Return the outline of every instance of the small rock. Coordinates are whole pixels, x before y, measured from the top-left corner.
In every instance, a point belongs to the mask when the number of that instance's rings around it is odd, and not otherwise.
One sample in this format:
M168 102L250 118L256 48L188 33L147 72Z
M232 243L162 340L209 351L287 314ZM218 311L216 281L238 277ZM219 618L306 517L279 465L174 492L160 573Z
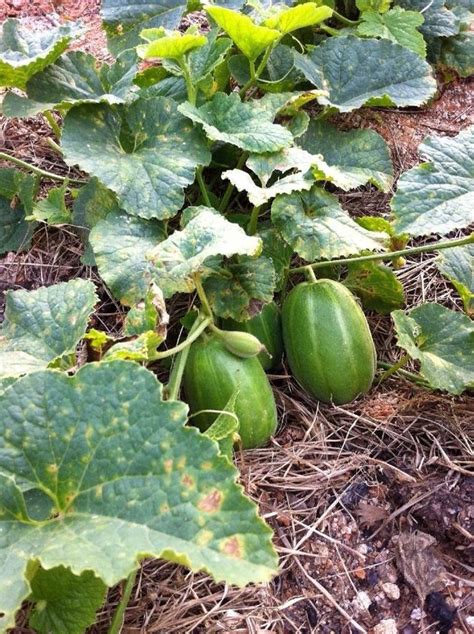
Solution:
M472 628L474 631L474 615L472 616L468 616L465 618L465 622L468 628Z
M396 584L392 583L383 583L382 585L382 589L388 599L393 600L398 600L400 597L400 590L398 586Z
M373 628L373 634L397 634L398 631L396 621L393 619L387 619L382 621Z
M368 610L372 602L368 594L364 591L357 592L357 594L353 602L354 606L359 610Z
M421 608L416 608L414 609L413 609L410 615L410 618L415 621L420 621L423 617L425 614Z

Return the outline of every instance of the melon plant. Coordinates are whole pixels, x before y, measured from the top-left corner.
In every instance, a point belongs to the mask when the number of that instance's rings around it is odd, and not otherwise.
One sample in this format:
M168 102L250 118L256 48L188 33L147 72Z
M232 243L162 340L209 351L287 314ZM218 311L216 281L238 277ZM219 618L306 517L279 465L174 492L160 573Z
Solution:
M474 387L472 303L473 235L467 233L474 220L474 127L465 128L455 137L427 137L419 148L423 162L400 176L388 215L355 217L342 207L338 193L369 185L389 194L395 185L389 148L380 134L368 129L339 130L331 117L366 106L419 107L434 99L437 89L433 64L468 74L469 61L459 48L470 41L468 8L440 2L427 7L414 0L344 2L344 8L314 3L275 5L233 2L232 7L176 1L143 3L102 0L102 16L112 61L104 64L85 52L65 50L82 27L68 24L44 32L21 20L6 20L0 27L0 84L5 88L0 109L5 117L43 116L51 128L51 145L69 169L66 177L0 151L0 254L27 249L41 225L68 226L84 241L83 263L93 267L126 313L122 331L114 336L90 325L98 294L92 282L77 279L38 290L8 292L0 348L0 632L11 628L25 598L33 604L29 624L39 632L82 632L93 622L108 587L126 579L122 599L109 631L117 633L141 558L159 556L236 585L270 580L278 571L270 530L236 482L238 474L232 464L232 446L254 447L268 443L277 429L276 405L265 369L277 371L282 355L278 311L282 304L287 368L314 400L345 404L370 389L376 368L374 348L363 310L391 313L401 354L397 365L378 360L388 374L400 371L411 358L417 362L415 380L427 388L459 394ZM439 252L435 263L459 292L466 313L433 303L407 308L398 270L407 258L423 252ZM167 339L167 324L183 315L168 312L171 297L186 293L192 308L186 334L177 341ZM206 12L210 30L178 30L183 14L201 8ZM163 386L147 366L165 371L171 361L168 383ZM86 363L77 346L93 351ZM72 610L71 594L85 598ZM458 238L442 238L456 229ZM426 237L421 247L411 240Z

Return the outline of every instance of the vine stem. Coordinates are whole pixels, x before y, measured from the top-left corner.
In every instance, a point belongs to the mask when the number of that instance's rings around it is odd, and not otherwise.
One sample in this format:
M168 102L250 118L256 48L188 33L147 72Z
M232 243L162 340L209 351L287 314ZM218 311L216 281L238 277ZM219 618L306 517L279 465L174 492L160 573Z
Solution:
M307 273L308 277L311 282L317 282L317 279L312 267L308 266L309 267L306 267L305 273Z
M167 400L177 400L179 395L182 379L190 348L190 346L187 346L181 350L176 357L175 362L171 371L168 383L165 390ZM186 342L192 337L199 328L202 322L198 315L190 330Z
M281 38L279 38L268 46L258 67L255 70L255 63L252 61L250 61L250 79L246 83L239 91L239 96L243 98L248 89L253 86L258 79L265 68L271 53L274 48L279 42Z
M257 225L259 214L261 210L262 206L254 206L252 210L250 219L248 224L247 229L248 234L252 236L255 235L257 229Z
M199 273L193 274L193 281L194 281L197 293L202 305L204 312L210 319L213 323L213 313L206 294L202 285L201 279Z
M60 139L61 135L61 130L59 126L56 121L52 112L48 110L46 110L43 114L48 123L57 139Z
M180 344L163 352L159 352L154 356L154 360L158 360L172 356L180 352L192 344L212 322L211 317L206 317L204 320L200 321L197 328L192 332L190 330L188 337Z
M196 89L192 81L189 67L185 58L183 57L177 61L183 73L184 79L186 84L188 100L193 106L196 105L197 95Z
M234 185L230 182L229 182L220 203L218 211L222 213L226 210L233 192L234 190ZM243 166L248 157L248 152L243 152L240 157L238 163L234 169L242 169Z
M201 166L196 169L196 178L203 198L205 203L209 207L213 207L210 200L208 191L202 175L203 168Z
M437 242L426 245L404 249L387 253L374 254L363 256L359 256L351 258L345 258L316 262L289 269L289 274L305 272L309 266L313 269L322 268L328 265L341 265L353 263L382 260L388 260L395 259L402 256L411 255L427 252L457 247L474 243L474 231L468 237Z
M400 359L397 363L387 368L385 372L384 372L379 380L379 384L387 379L395 373L406 366L410 358L408 354L405 353Z
M67 180L72 184L79 184L81 185L87 182L83 180L74 179L67 177L61 176L44 170L36 166L30 164L22 160L8 154L4 152L0 152L0 159L10 162L29 171L42 177L63 182Z
M121 599L117 607L107 634L120 634L122 627L124 614L130 599L137 575L139 569L137 568L130 574L125 583Z
M426 387L428 384L428 382L424 380L421 376L411 372L405 370L400 368L400 369L396 370L400 375L409 380ZM383 369L390 371L394 366L392 364L380 361L378 361L377 366Z
M354 21L349 19L337 12L337 11L333 10L333 14L332 12L333 17L337 18L339 21L348 26L356 26L361 22L359 21Z

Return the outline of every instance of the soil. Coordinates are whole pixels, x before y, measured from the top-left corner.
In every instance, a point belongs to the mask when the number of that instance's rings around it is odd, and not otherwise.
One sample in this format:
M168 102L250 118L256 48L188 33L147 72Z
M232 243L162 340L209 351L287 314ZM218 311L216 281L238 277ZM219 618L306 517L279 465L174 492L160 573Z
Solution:
M235 456L245 490L259 503L263 517L272 525L280 558L280 575L270 584L240 590L211 582L207 577L161 561L144 561L125 616L123 633L249 632L344 634L363 632L378 634L433 632L463 634L474 631L474 397L467 395L456 398L424 390L399 378L391 378L349 406L340 407L317 404L305 395L284 368L271 377L280 414L280 427L270 446ZM363 109L336 119L341 128L374 127L389 143L397 174L419 162L419 144L428 134L453 135L474 121L474 93L472 81L456 79L446 84L439 76L439 95L430 106L414 110ZM79 276L95 280L102 298L92 324L116 333L123 321L123 308L113 300L94 270L81 264L82 245L71 229L46 227L37 232L29 251L0 258L0 290L34 288ZM0 0L0 18L20 16L50 21L82 18L86 30L79 46L102 59L108 58L96 0ZM23 121L0 119L0 146L49 170L67 174L67 168L46 142L50 130L41 116ZM454 288L437 274L432 254L410 259L399 274L407 293L407 304L412 307L423 301L437 301L451 308L462 307ZM389 196L368 186L342 196L343 205L354 214L387 212ZM389 316L368 315L380 358L395 362L398 352ZM113 588L90 634L105 634L122 589ZM27 634L27 605L18 618L16 633ZM180 298L168 311L179 316L187 307ZM177 324L169 332L176 337Z

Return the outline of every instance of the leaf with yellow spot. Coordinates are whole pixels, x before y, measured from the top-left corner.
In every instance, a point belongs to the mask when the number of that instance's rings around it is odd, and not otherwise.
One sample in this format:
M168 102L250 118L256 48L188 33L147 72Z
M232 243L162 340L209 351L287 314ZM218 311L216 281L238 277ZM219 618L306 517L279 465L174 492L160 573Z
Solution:
M108 587L127 577L143 557L157 557L184 564L196 571L205 570L216 580L238 585L269 580L277 571L277 559L271 543L271 530L258 515L256 505L247 498L236 481L237 470L219 454L217 444L191 427L185 427L187 406L182 402L162 400L162 387L154 375L137 364L125 360L86 364L73 377L51 370L39 371L16 381L0 395L0 613L0 633L14 626L15 614L31 591L30 562L36 562L46 569L64 566L77 576L89 570ZM39 493L48 503L35 504L31 493ZM90 395L101 393L100 403Z
M17 376L42 368L62 357L74 353L77 345L85 333L90 316L98 299L93 282L77 279L31 291L20 290L7 292L6 297L5 319L0 332L0 377Z

